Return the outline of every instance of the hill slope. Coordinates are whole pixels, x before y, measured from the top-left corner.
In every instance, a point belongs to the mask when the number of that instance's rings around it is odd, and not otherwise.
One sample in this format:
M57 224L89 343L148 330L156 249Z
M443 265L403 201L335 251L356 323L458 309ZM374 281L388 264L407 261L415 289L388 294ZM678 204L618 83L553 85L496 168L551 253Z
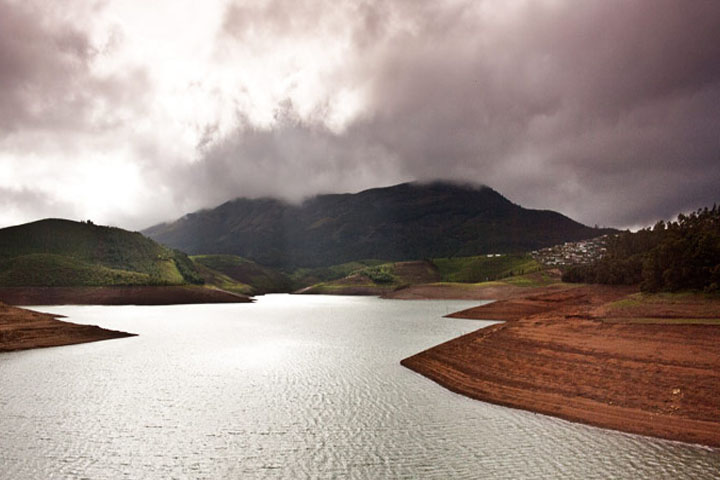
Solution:
M184 253L163 246L137 232L131 232L116 228L59 219L47 219L22 225L0 229L0 286L100 286L123 285L180 285L190 283L202 283L194 265Z
M595 237L605 232L580 224L556 212L525 209L511 202L489 187L464 186L446 183L421 184L408 183L390 187L373 189L354 194L318 195L297 206L274 199L236 199L211 210L205 210L190 214L170 224L159 224L143 232L157 241L191 253L236 254L269 266L325 266L369 258L392 261L525 251L569 241Z
M207 283L226 290L255 295L268 293L287 292L291 290L291 283L289 278L280 272L240 257L232 255L198 255L191 258Z
M436 266L428 260L389 263L365 267L354 271L343 278L326 282L322 282L300 289L295 293L314 294L365 295L381 295L405 286L438 282L441 278Z

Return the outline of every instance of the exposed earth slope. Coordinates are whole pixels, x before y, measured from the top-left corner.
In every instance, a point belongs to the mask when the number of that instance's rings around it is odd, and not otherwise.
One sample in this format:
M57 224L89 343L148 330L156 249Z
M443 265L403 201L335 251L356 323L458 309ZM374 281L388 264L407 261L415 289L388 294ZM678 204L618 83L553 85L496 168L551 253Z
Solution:
M104 329L90 325L80 325L57 320L56 316L13 307L0 303L0 352L46 347L66 345L133 336L133 334Z
M558 290L556 285L552 291L536 291L457 313L453 317L503 320L507 322L485 328L442 344L403 360L402 364L459 393L484 401L556 416L570 420L628 432L720 447L720 299L668 302L662 299L637 299L631 287L585 286ZM671 324L679 317L683 317L683 324Z

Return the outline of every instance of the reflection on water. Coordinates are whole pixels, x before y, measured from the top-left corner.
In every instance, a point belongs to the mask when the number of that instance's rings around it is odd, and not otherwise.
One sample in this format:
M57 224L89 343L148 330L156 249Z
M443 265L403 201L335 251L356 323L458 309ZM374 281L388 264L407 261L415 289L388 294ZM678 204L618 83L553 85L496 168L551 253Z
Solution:
M157 307L47 307L42 310L69 315L69 320L139 333L140 337L0 355L0 478L95 478L489 478L646 479L713 478L720 469L720 452L699 447L612 432L471 400L450 392L399 365L402 358L484 325L480 322L440 318L445 314L473 304L455 301L392 301L369 298L269 295L254 304Z

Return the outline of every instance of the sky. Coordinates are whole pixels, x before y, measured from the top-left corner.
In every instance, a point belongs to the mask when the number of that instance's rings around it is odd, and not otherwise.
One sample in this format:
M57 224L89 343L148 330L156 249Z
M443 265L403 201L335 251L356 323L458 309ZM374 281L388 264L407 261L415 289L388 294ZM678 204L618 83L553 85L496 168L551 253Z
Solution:
M442 179L486 184L524 207L557 210L585 224L636 228L720 201L720 1L710 0L253 0L99 0L0 0L0 227L50 217L86 220L137 230L239 197L273 196L296 202L317 193L352 192L409 181Z

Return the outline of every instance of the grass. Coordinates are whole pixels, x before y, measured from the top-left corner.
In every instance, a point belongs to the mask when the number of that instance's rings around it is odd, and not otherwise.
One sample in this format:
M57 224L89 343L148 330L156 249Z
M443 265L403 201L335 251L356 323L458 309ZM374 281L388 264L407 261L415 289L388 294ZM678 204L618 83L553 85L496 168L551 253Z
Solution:
M609 323L681 325L686 324L709 325L720 325L720 296L716 294L710 294L699 292L686 291L675 293L636 293L606 305L606 314L603 320Z
M439 270L443 281L466 283L476 283L502 279L508 277L527 274L541 270L543 267L528 254L507 254L497 257L481 256L444 258L437 258L432 260Z
M33 254L17 257L0 265L0 285L5 286L70 286L145 285L158 283L156 279L147 274L110 268L59 255L49 254Z

